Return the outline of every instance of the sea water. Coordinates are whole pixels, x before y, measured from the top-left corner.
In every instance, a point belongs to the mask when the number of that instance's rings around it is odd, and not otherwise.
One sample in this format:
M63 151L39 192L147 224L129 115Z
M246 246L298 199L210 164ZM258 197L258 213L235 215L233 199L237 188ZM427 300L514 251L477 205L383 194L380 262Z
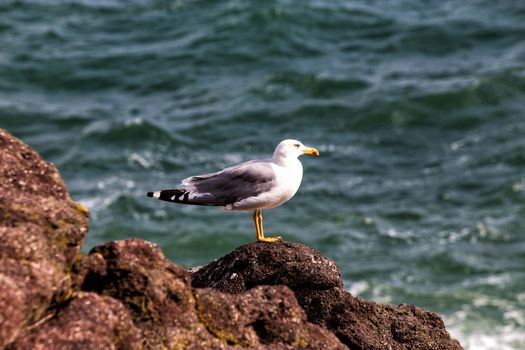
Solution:
M0 5L0 125L28 143L60 169L73 197L91 208L90 230L84 250L109 240L137 237L157 243L171 260L186 267L203 264L255 239L251 213L230 213L218 209L176 205L145 198L145 192L173 187L187 176L215 171L246 160L268 157L280 140L293 137L320 150L320 158L303 156L304 176L301 188L293 199L277 209L263 211L266 232L314 247L338 263L348 291L379 302L415 304L441 314L450 332L469 350L525 350L525 2L476 0L309 1L89 0L1 0Z

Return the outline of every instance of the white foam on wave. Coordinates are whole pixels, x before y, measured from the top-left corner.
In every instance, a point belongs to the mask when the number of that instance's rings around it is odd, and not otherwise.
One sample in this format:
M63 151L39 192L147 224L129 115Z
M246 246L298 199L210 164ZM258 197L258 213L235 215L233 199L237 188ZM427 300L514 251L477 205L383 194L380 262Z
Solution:
M524 329L508 325L495 328L491 333L481 332L480 331L472 332L467 331L458 325L459 326L451 326L447 328L453 338L457 339L464 348L466 350L521 350L525 349L525 331Z
M449 318L445 318L445 323L452 337L459 341L465 350L521 350L525 349L525 311L514 308L508 308L502 315L502 322L498 325L494 325L492 322L486 323L478 319L473 319L472 314L473 310L466 309L457 312Z
M363 293L369 290L370 288L370 284L366 281L354 281L350 283L350 288L348 288L348 292L354 296L358 296Z
M154 164L155 158L153 154L154 153L148 152L139 153L137 152L132 152L128 154L126 154L127 160L129 165L133 165L136 164L140 166L145 169L150 169Z
M135 181L127 179L123 179L117 176L110 176L106 178L98 181L94 184L98 193L94 196L86 196L78 195L75 199L90 209L90 215L92 220L97 218L99 212L100 212L107 208L116 201L117 201L120 196L125 193L129 193L135 189L136 185Z

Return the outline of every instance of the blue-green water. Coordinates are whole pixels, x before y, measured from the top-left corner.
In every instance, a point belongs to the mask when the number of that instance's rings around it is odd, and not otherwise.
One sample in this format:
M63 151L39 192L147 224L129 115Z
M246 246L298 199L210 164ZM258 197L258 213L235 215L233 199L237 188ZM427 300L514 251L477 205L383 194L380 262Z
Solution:
M146 199L144 192L174 186L185 176L217 170L241 161L268 156L281 138L296 138L321 150L321 158L302 157L305 174L300 192L281 208L265 211L265 231L313 246L338 262L349 291L381 302L417 304L444 315L447 326L468 350L525 349L525 1L403 1L293 1L1 0L0 5L0 125L28 143L60 169L73 196L90 207L92 215L86 250L102 241L139 237L158 243L170 259L186 266L202 264L256 238L249 213L227 213L215 208L187 207Z

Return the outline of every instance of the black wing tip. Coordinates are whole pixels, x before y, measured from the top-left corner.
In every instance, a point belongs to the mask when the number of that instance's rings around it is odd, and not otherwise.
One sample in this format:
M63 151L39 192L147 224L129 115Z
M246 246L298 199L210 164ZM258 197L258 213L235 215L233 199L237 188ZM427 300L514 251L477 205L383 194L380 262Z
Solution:
M147 197L153 197L154 192L147 192Z

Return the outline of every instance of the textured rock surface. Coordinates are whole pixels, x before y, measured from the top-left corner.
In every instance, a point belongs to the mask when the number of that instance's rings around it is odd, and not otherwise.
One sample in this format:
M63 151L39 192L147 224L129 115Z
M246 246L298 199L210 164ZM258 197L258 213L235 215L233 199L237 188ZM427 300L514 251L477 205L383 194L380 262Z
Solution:
M97 295L93 293L78 293L51 318L40 326L29 329L17 339L15 343L9 347L13 349L58 350L81 349L85 350L114 349L142 349L142 343L138 329L134 325L127 309L119 302L111 298Z
M263 349L272 346L280 349L307 348L344 348L334 335L313 324L307 322L305 313L298 304L294 294L286 287L263 287L239 295L220 293L211 289L192 289L190 275L186 270L166 260L159 248L148 242L136 239L121 241L115 241L95 247L86 258L77 265L78 275L77 285L82 289L105 295L119 300L130 310L134 323L141 331L141 337L146 348L196 348L224 349L238 346Z
M324 257L317 251L302 244L282 241L275 243L250 243L239 247L229 254L197 270L192 274L194 287L211 287L225 292L240 293L258 285L286 285L294 290L307 289L326 289L343 286L339 270L334 262Z
M27 326L41 318L49 308L61 302L70 292L71 281L68 272L87 231L87 217L69 197L67 190L56 168L42 159L37 153L5 131L0 128L0 294L0 348L12 341Z
M18 228L30 223L34 224L42 230L48 245L47 252L57 261L66 265L71 265L75 256L78 252L85 236L88 224L87 215L80 210L76 202L72 201L68 194L67 189L60 175L55 167L44 160L28 146L0 128L0 194L0 222L3 227Z
M174 264L165 259L159 248L149 242L134 239L123 241L115 241L95 247L86 259L77 268L83 280L77 281L81 289L98 293L120 300L129 310L135 323L141 332L146 348L185 348L181 345L191 345L202 344L212 348L220 348L220 342L213 338L199 321L195 308L195 300L192 293L189 273L181 267Z
M64 184L55 168L24 144L0 128L0 349L240 349L417 349L461 349L460 345L449 337L439 316L414 306L406 305L395 306L378 304L355 297L344 291L340 273L335 263L309 247L296 243L254 243L241 246L229 254L193 272L193 283L189 272L166 259L158 247L146 241L134 239L110 242L96 247L87 255L80 255L79 250L87 230L87 216L83 208L70 199Z
M245 293L237 294L222 293L209 289L196 289L197 309L201 320L208 330L217 337L225 340L229 344L252 349L257 348L266 349L270 348L283 349L346 349L333 334L312 323L307 322L305 313L298 304L294 294L290 289L284 286L258 286Z
M229 254L193 271L193 286L198 287L210 287L224 292L235 293L242 293L254 286L268 284L285 284L294 291L300 304L308 316L308 320L336 334L342 343L353 349L431 350L462 349L458 342L450 338L440 317L435 314L411 305L384 305L353 296L344 290L339 270L332 261L321 256L319 252L299 243L280 242L271 244L263 243L252 243L241 246Z
M401 305L397 306L380 304L353 296L340 288L333 288L328 290L316 291L297 291L296 295L300 303L307 313L309 320L335 333L341 341L352 349L367 349L374 350L391 349L395 350L409 349L428 350L463 349L456 340L451 339L441 318L436 314L412 305Z

